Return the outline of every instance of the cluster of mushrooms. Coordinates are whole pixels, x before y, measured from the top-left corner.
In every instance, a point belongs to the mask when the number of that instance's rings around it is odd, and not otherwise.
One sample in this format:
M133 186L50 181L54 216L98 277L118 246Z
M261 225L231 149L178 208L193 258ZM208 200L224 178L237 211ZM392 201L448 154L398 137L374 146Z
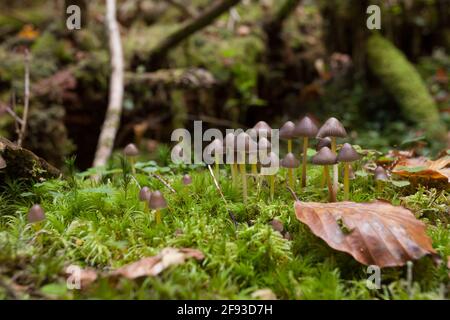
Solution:
M234 154L236 160L241 159L230 164L232 180L235 184L239 175L241 179L244 203L247 201L247 191L248 187L246 168L246 164L251 164L251 175L258 178L260 174L259 168L276 168L280 165L287 169L287 183L294 190L296 181L295 170L301 166L301 190L307 185L307 178L308 146L311 139L319 139L316 148L317 152L311 159L312 164L324 166L324 179L328 186L330 202L335 202L339 184L339 176L338 163L342 163L344 170L344 200L349 200L349 181L352 170L352 163L361 157L349 143L344 143L341 148L337 150L336 138L346 138L347 133L340 121L333 117L328 119L320 129L310 117L306 116L297 122L287 121L279 130L279 138L287 141L287 152L282 159L271 150L272 146L271 139L272 128L265 121L259 121L253 128L257 138L253 140L250 135L244 132L237 135L230 133L225 136L224 141L215 138L204 150L215 157L215 173L219 175L219 163L223 163L221 157L225 154ZM301 161L295 156L292 143L294 139L300 139L302 143L302 150L299 154ZM270 195L272 200L274 195L275 174L265 174L269 179ZM267 155L265 159L261 159L261 151L265 151ZM329 171L329 165L333 169L331 177Z

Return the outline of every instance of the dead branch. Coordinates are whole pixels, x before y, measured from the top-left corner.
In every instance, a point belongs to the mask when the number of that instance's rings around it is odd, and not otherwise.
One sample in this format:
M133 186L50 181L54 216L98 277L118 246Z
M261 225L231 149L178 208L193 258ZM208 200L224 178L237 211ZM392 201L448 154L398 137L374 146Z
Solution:
M109 43L111 58L111 62L112 72L110 82L109 103L102 129L99 138L93 166L104 166L111 155L118 128L120 123L120 119L122 112L122 104L124 88L124 66L122 46L120 36L119 27L116 18L116 0L107 0L106 13L106 22L109 33Z
M164 39L150 52L148 65L152 70L157 69L168 52L171 49L196 32L211 24L218 17L240 2L240 0L221 0L213 3L210 7L206 9L195 18L182 25L180 28Z
M18 139L18 146L21 147L23 142L25 138L26 131L28 118L29 108L30 86L30 74L29 70L30 58L28 50L26 50L25 53L25 68L24 91L24 110L22 118L22 124L20 128Z

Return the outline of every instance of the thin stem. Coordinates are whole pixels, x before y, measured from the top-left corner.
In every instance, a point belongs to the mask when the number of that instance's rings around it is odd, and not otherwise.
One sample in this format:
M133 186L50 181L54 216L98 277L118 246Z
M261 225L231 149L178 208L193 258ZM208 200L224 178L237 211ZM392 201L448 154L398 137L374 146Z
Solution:
M237 182L238 168L237 164L236 163L232 163L231 166L232 181L234 186L236 186Z
M220 174L219 159L219 155L217 154L215 154L215 175L218 179Z
M333 185L334 193L336 194L338 190L339 186L338 185L338 164L334 164L333 167ZM337 149L336 141L336 137L331 137L332 140L331 149L335 154Z
M253 175L257 175L258 173L257 165L256 163L252 163L251 166L252 173Z
M270 178L270 197L272 201L274 199L275 183L275 175L270 175L269 180Z
M307 172L306 173L307 167L307 157L308 141L308 137L304 137L303 142L303 156L302 169L302 173L301 188L303 188L306 186Z
M288 153L291 153L292 151L292 140L290 139L288 139Z
M240 171L242 182L243 191L243 195L244 203L248 202L247 201L247 187L246 170L245 163L241 164L239 164Z
M30 86L30 73L29 69L30 59L28 49L25 53L25 65L24 96L24 110L22 120L22 126L21 124L18 140L18 146L21 147L23 142L25 138L27 126L29 109Z
M349 200L349 173L350 163L344 163L344 199L345 201Z
M331 179L329 174L328 165L325 165L324 168L324 174L327 182L329 195L329 202L336 202L336 198L334 193L333 190Z
M157 209L155 212L155 219L157 224L161 224L161 214L160 209Z
M129 157L130 167L131 165L132 174L134 175L136 174L135 163L135 157Z
M292 168L288 168L289 185L293 190L294 187L294 177L293 170Z

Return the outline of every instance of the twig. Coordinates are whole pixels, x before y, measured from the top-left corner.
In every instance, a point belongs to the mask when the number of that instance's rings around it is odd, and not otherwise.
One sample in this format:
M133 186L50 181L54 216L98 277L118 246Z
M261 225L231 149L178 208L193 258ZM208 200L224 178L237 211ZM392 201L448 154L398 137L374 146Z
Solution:
M22 127L24 124L24 123L22 119L8 106L6 108L7 113L11 115L11 117L13 117L16 122L17 123L21 125Z
M286 187L291 194L292 196L295 201L299 201L299 199L293 190L290 186L286 186Z
M30 58L28 50L26 50L25 53L25 67L24 94L24 110L22 118L22 126L21 124L18 140L18 146L21 147L23 142L25 138L26 131L28 118L29 108L30 85L30 74L29 70Z
M172 188L171 185L160 176L158 174L152 173L151 176L155 177L157 179L167 187L172 193L176 193L175 189Z
M226 206L228 206L228 203L225 198L218 182L210 165L208 165L208 168L211 175L213 179L215 185L218 191ZM235 216L234 215L231 211L227 209L227 211L229 215L235 226L236 228L238 224L238 223Z
M16 98L15 91L12 87L11 92L11 99L10 104L11 102L11 108L14 113L15 114L17 115L16 111L15 113L16 107ZM15 130L18 137L20 133L20 126L18 121L15 121L14 126L15 124Z

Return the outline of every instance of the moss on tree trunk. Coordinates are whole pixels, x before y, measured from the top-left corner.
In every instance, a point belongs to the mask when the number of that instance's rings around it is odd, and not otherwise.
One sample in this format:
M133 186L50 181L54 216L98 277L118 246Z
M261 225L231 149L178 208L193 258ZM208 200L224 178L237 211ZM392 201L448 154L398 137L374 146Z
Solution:
M405 117L418 124L419 127L423 129L430 140L437 142L441 142L445 140L446 132L445 127L440 119L438 109L429 93L427 88L416 69L407 59L402 52L397 49L390 41L378 34L374 34L369 39L367 45L367 58L369 67L371 71L381 82L383 86L394 98L399 105L403 112Z

